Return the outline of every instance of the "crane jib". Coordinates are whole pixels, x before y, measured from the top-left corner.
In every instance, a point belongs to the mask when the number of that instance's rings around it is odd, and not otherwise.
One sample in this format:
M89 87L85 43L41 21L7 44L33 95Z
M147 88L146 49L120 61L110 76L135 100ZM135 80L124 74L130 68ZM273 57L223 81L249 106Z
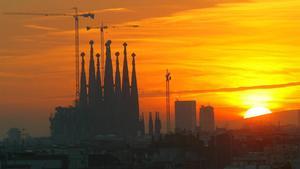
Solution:
M73 8L75 11L76 12L72 14L68 13L41 13L23 12L7 12L2 14L7 15L25 15L30 16L28 15L37 16L69 16L74 18L75 22L75 105L77 105L77 103L79 96L79 17L81 17L93 19L95 18L95 14L91 13L78 13L78 9L77 8Z

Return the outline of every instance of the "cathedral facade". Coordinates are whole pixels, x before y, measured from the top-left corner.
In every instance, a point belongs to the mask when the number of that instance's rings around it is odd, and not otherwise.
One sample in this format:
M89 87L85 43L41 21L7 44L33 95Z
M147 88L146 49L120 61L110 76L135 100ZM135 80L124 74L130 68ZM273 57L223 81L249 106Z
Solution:
M90 49L88 71L88 77L86 72L85 53L81 53L81 61L80 94L79 99L74 107L57 107L50 119L50 125L51 135L54 141L61 142L70 142L91 139L99 135L115 135L127 137L134 137L140 134L144 134L144 118L139 116L139 99L137 83L135 59L135 54L131 53L132 63L131 80L129 77L129 73L127 57L127 44L124 42L122 77L119 65L119 60L120 52L115 52L115 72L113 69L111 50L111 42L109 39L106 43L106 54L105 63L104 82L102 82L100 66L100 57L104 57L97 54L94 57L94 42L90 40Z

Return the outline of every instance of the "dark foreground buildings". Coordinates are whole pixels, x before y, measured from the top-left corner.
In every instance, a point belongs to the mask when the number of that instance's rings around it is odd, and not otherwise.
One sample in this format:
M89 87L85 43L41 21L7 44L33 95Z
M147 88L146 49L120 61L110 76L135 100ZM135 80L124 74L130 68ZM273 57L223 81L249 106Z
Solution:
M88 79L87 77L85 60L85 53L81 53L81 70L80 93L80 97L75 107L57 107L54 114L50 118L50 123L51 135L54 141L68 143L83 140L91 139L98 135L116 135L128 137L133 137L140 133L144 133L144 119L139 117L139 104L137 83L135 63L135 54L132 52L132 67L131 82L129 76L129 72L127 60L127 44L123 43L124 49L124 58L123 63L122 80L119 65L119 52L115 52L116 64L115 72L113 69L113 62L111 54L111 42L110 40L106 42L106 57L104 77L104 83L101 82L100 55L96 53L96 59L94 55L93 41L90 41L90 48L88 74Z

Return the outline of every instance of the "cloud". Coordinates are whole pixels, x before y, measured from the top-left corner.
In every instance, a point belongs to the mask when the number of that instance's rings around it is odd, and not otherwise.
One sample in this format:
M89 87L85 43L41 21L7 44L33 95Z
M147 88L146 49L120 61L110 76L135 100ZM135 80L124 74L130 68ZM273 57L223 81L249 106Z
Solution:
M59 29L56 28L43 26L39 25L29 24L28 25L24 25L24 27L35 29L40 30L51 31L55 31Z
M105 9L104 9L92 11L94 13L98 13L113 12L129 12L133 11L126 8L107 8Z
M300 86L300 82L289 82L291 83L277 84L266 85L248 86L241 87L223 88L214 89L198 90L187 90L175 91L171 93L173 94L192 94L211 93L217 93L232 92L236 92L252 90L269 89L284 88L291 87ZM165 95L165 91L154 91L152 92L143 92L141 93L141 97L160 97Z

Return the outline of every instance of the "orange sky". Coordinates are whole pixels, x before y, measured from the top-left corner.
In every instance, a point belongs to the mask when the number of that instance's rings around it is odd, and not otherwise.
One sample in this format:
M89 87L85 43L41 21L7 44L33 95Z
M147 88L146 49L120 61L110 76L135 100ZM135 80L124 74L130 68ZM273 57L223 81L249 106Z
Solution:
M173 92L171 101L191 99L196 100L198 107L202 104L210 104L215 106L218 126L228 125L229 121L239 119L242 113L255 106L262 106L270 108L274 111L298 108L299 99L300 55L298 36L300 32L299 10L300 2L296 0L215 0L177 0L170 2L162 2L158 0L129 0L125 2L121 0L113 0L108 2L103 0L66 0L62 2L58 0L47 1L33 0L22 1L16 0L0 1L0 12L12 11L47 12L71 12L70 8L77 5L83 11L94 11L97 15L93 22L85 19L81 23L81 50L87 50L88 40L94 39L99 51L99 33L95 31L85 32L85 25L97 25L102 19L106 23L113 25L118 24L140 24L138 29L121 28L111 29L106 32L105 36L113 41L112 48L114 52L121 49L124 41L128 42L129 51L137 54L138 83L140 92L140 107L142 112L157 111L164 112L164 95L165 83L164 75L167 68L172 72L171 88ZM0 15L1 26L0 33L0 134L10 127L18 127L25 128L34 135L48 135L48 118L55 106L72 104L72 97L74 92L73 25L73 18L54 17L7 16Z

